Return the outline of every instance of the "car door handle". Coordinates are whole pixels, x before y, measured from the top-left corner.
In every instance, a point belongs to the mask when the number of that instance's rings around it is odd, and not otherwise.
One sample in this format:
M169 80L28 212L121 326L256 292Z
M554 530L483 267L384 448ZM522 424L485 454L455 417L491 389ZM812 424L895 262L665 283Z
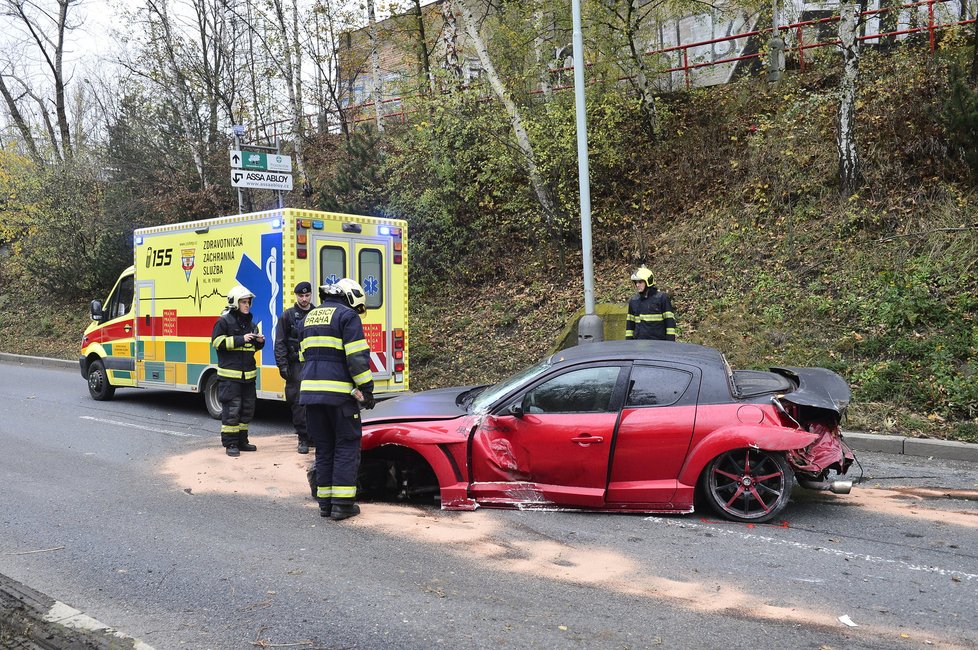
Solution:
M573 438L572 437L571 442L582 444L589 444L602 443L604 440L604 438L600 436L592 436L589 434L585 433Z

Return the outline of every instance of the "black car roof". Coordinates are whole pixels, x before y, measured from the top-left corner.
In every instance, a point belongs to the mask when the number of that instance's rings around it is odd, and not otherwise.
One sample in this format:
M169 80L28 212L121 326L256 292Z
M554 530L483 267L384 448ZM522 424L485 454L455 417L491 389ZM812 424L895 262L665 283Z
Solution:
M705 369L714 369L726 374L726 368L721 353L715 349L700 345L665 341L639 340L635 341L613 341L586 343L559 351L551 356L552 362L579 362L593 360L655 360L689 364Z

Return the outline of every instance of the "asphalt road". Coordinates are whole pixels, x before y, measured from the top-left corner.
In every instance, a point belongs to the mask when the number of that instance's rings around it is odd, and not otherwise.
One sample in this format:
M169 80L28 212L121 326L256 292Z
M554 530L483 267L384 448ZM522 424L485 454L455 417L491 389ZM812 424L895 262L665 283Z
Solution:
M302 473L311 458L296 454L285 407L262 402L251 434L260 451L230 460L219 446L218 423L208 417L196 395L121 389L112 402L93 402L78 371L0 364L0 572L156 648L613 648L898 648L978 646L978 478L975 464L861 452L859 456L867 480L845 497L797 490L781 524L755 527L719 522L710 515L650 516L484 510L467 514L388 504L364 504L362 516L340 523L320 519Z

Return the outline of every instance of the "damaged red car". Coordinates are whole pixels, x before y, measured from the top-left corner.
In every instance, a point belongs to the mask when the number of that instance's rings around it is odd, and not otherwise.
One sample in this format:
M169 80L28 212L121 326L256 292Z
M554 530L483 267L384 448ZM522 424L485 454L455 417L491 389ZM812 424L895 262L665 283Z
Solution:
M795 481L805 488L847 493L852 482L841 480L854 459L838 428L852 394L843 377L823 368L772 368L768 371L732 370L720 351L698 345L651 341L588 343L559 352L497 384L432 390L395 397L364 413L360 497L390 500L431 499L445 509L472 510L481 507L585 510L607 512L688 513L704 502L723 518L745 522L765 522L778 516L788 504Z

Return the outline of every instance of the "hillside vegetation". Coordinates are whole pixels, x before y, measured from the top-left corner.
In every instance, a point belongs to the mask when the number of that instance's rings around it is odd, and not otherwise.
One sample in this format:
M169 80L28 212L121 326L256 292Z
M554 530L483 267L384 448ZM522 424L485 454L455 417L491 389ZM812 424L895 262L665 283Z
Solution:
M654 138L645 130L637 102L612 83L588 88L597 302L624 303L633 291L628 276L641 261L653 268L659 287L672 293L682 340L718 347L737 368L820 365L842 373L855 391L848 428L978 441L978 195L967 155L976 145L973 95L955 89L955 60L970 53L949 41L937 57L910 45L887 55L868 53L863 60L857 131L866 181L857 195L843 198L838 191L835 132L837 65L828 54L804 73L790 72L779 85L749 78L724 86L661 97L662 134ZM308 145L313 193L304 206L404 217L410 222L411 306L411 382L414 389L492 381L546 354L583 300L579 238L573 97L567 92L527 109L528 130L559 208L553 216L542 218L500 107L471 92L418 101L407 124L389 128L382 139L363 129L349 142L327 135ZM0 350L75 358L89 298L105 296L107 279L85 272L94 295L50 290L41 268L27 264L25 253L4 260L0 305ZM233 211L228 197L195 195L172 207L171 222ZM142 221L118 226L118 232L160 218L137 210ZM109 274L125 266L124 246Z

